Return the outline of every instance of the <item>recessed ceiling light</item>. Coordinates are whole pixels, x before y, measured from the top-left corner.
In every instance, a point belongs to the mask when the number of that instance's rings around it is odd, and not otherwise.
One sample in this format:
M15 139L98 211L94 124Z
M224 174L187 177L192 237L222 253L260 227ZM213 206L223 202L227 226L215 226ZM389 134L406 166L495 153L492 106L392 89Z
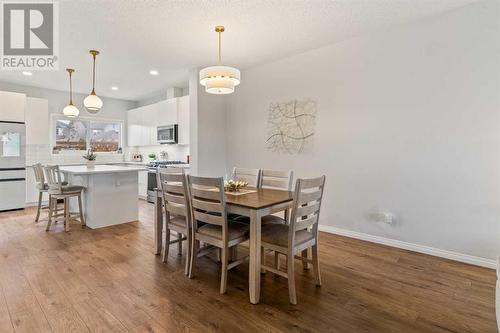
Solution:
M116 91L120 89L116 86L112 86L111 89L111 90Z
M22 74L26 76L31 76L34 74L31 72L27 71L23 71Z
M150 69L149 74L155 76L159 75L159 72L156 70L151 70Z

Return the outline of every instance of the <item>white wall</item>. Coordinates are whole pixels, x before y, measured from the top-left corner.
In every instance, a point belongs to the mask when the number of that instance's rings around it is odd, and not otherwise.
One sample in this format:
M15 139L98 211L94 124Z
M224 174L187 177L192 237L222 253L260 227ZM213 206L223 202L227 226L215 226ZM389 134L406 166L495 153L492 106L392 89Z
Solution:
M490 259L500 254L500 103L499 9L497 1L486 1L458 9L429 19L360 37L243 71L241 84L227 101L226 150L228 170L234 166L293 169L298 177L311 177L326 174L327 182L320 224ZM269 152L265 147L268 107L271 102L283 102L294 99L312 98L317 101L318 115L314 146L311 152L303 155L286 155ZM394 225L375 223L369 214L377 210L392 211L397 217Z
M189 89L190 99L190 150L191 156L190 173L194 175L205 176L224 176L226 163L226 118L226 100L221 96L204 93L204 87L199 84L198 73L198 69L190 71Z

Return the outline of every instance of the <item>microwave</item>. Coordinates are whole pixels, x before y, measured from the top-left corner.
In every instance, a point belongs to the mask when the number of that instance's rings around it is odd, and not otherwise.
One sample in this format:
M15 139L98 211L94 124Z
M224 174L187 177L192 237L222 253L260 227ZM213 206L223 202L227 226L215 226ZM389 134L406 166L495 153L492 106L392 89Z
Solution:
M172 125L160 126L157 127L157 142L160 144L177 144L178 142L178 127L177 123Z

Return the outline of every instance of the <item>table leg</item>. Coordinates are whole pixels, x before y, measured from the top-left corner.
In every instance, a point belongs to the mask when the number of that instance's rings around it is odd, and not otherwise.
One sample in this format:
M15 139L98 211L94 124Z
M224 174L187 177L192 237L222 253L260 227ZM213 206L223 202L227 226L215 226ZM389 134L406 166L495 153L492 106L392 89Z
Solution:
M154 233L154 253L157 255L161 253L162 249L162 244L163 222L163 207L162 200L161 196L156 196L155 200L154 219L155 223L154 224L155 228Z
M260 295L260 280L261 276L260 272L261 262L261 214L256 210L252 210L250 214L250 249L249 272L249 287L250 301L253 305L259 303Z

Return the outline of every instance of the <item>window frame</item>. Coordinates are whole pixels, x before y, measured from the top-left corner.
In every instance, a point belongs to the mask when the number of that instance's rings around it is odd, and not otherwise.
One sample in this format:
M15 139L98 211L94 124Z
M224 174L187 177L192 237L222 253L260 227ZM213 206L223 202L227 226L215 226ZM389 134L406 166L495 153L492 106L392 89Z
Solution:
M87 149L91 148L91 122L106 122L111 123L118 124L120 128L119 143L119 148L123 148L121 153L117 151L111 152L95 152L95 154L123 154L124 132L124 126L125 122L121 119L106 118L96 117L85 117L69 118L61 114L51 114L50 119L50 151L51 155L59 156L64 155L78 154L79 155L87 150L60 150L59 153L54 153L54 148L56 145L56 122L59 120L79 120L83 121L87 123L86 136L86 141Z

